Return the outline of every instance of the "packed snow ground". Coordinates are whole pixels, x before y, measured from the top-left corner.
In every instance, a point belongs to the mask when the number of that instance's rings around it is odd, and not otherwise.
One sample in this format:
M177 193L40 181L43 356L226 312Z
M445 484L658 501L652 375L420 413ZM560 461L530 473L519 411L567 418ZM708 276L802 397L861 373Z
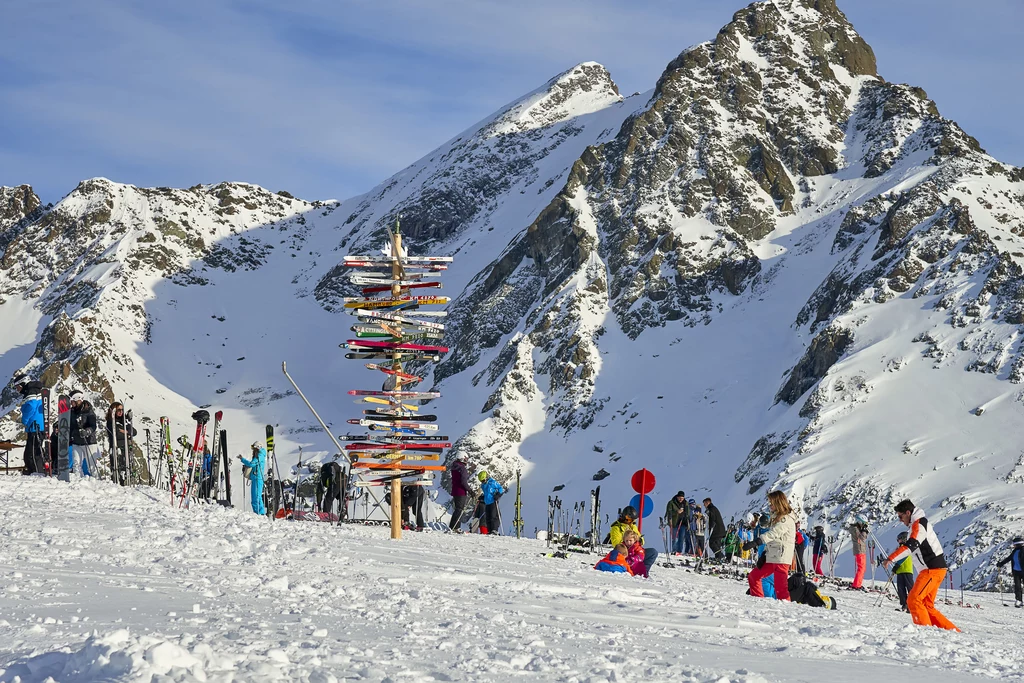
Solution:
M0 523L0 681L432 681L772 681L962 681L986 677L1024 679L1024 615L988 593L968 596L983 608L942 607L964 633L916 627L889 602L875 609L874 596L835 591L841 609L836 612L744 596L745 583L657 566L650 581L591 570L595 557L547 558L543 541L438 533L407 533L401 542L390 542L386 528L277 521L214 505L174 510L155 489L122 490L105 481L60 482L52 479L0 476L0 495L6 511Z

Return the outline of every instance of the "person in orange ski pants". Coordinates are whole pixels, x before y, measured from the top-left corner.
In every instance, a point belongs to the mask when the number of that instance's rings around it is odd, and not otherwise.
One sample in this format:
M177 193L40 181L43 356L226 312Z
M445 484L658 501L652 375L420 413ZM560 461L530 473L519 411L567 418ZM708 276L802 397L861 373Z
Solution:
M933 626L949 630L960 630L935 607L935 599L947 571L943 550L934 529L925 516L923 510L914 506L910 500L904 500L895 506L895 510L901 522L911 529L905 546L901 547L886 559L883 564L902 561L906 557L912 554L916 565L924 568L920 572L907 598L907 606L916 625Z

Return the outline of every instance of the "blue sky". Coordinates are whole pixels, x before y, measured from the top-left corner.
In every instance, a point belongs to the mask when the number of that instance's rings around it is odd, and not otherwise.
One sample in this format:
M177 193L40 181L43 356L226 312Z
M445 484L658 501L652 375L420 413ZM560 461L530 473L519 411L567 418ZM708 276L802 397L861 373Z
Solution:
M122 0L36 0L6 5L0 17L0 185L31 183L46 201L57 201L82 179L99 176L143 186L185 186L229 180L249 181L309 199L344 198L363 192L505 104L580 61L603 62L625 94L651 89L665 65L685 47L711 38L745 2L724 0L561 0L431 0L177 0L163 3ZM1023 105L1021 44L1024 4L1016 0L839 0L839 5L876 52L880 73L888 80L924 86L943 114L957 121L998 159L1024 166L1024 138L1019 121Z

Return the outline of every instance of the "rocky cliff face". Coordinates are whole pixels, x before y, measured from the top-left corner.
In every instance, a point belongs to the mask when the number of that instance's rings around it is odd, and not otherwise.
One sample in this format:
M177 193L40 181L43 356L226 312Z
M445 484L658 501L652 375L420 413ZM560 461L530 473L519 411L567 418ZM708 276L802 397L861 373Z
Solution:
M870 49L831 0L770 0L741 9L712 41L687 49L669 64L648 94L623 99L603 66L584 62L509 105L364 195L342 203L308 203L248 185L227 183L181 190L131 188L101 180L86 181L55 207L43 208L28 187L0 190L0 293L6 310L40 334L26 369L51 382L81 376L106 397L144 391L164 401L219 402L260 419L290 422L295 443L317 442L301 406L285 406L275 378L259 369L293 353L313 365L309 391L340 418L350 413L333 401L340 386L366 385L366 377L334 360L349 322L335 311L350 288L339 265L341 254L378 250L385 227L400 217L412 253L454 253L444 286L454 301L445 342L453 350L431 375L444 394L436 409L473 464L507 481L525 469L527 522L542 525L544 498L556 487L565 500L582 499L599 480L611 512L629 499L628 475L643 465L657 473L656 504L679 489L710 492L728 513L760 508L765 490L783 486L809 519L837 529L848 513L866 510L888 525L892 503L907 495L929 508L953 554L980 586L990 579L987 554L1022 517L1019 451L1012 438L1024 425L1019 409L1024 368L1024 172L990 157L918 87L885 82ZM15 344L0 359L15 359Z

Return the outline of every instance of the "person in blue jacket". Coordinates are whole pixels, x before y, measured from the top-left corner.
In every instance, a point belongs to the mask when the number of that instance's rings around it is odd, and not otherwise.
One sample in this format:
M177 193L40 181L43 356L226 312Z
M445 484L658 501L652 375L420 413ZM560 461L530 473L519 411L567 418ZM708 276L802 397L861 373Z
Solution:
M1014 581L1015 607L1020 608L1024 607L1024 601L1022 601L1022 588L1024 588L1024 537L1018 536L1013 540L1013 549L1008 557L996 563L998 567L1002 567L1004 564L1011 563L1012 574Z
M46 470L43 453L43 444L45 439L42 397L42 383L38 381L31 381L23 374L14 379L15 388L19 391L23 399L21 410L21 420L27 435L23 458L24 464L24 474L45 474Z
M238 457L244 467L249 468L249 478L251 482L251 503L254 514L266 515L266 509L263 498L264 481L266 469L266 448L259 442L253 442L252 447L252 459L248 460L239 455Z
M498 500L505 490L497 481L490 477L486 471L481 471L478 475L481 486L483 501L485 508L480 530L482 534L499 535L500 531L500 514L498 510Z

